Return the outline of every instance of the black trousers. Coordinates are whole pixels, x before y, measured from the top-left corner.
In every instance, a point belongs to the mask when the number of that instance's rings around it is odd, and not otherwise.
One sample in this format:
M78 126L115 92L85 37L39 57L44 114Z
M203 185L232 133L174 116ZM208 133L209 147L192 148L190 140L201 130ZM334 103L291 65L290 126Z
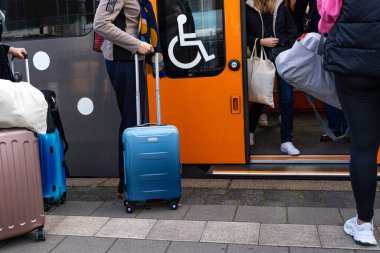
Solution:
M264 104L261 104L253 102L250 108L249 109L249 127L250 133L254 133L258 123L259 119L260 116L265 106Z
M112 85L115 91L118 106L121 117L121 121L119 129L119 174L120 182L124 182L124 167L123 150L122 139L123 133L126 128L137 126L136 107L136 89L135 66L135 62L133 61L128 62L116 61L108 61L107 59L106 64L107 71ZM144 106L145 102L144 100L145 96L146 84L143 68L143 62L140 61L139 71L140 75L139 80L140 91L141 119L143 122L145 109Z
M336 74L335 77L337 92L351 132L351 155L350 168L351 182L357 209L358 217L361 221L369 222L372 220L374 212L374 204L377 181L377 154L380 144L380 78L369 78Z

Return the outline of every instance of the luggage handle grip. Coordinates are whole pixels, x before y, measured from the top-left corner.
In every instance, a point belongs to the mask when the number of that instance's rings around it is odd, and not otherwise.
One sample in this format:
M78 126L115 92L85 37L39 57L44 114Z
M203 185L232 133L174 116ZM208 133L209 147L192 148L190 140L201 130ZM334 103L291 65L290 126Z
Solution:
M143 127L144 126L165 126L163 124L153 123L146 123L141 125L139 125Z
M24 57L24 59L28 59L28 54L26 53L22 53L22 54ZM11 59L12 61L17 57L13 55Z
M25 63L25 70L27 82L30 83L29 65L28 58L28 54L26 53L22 53L23 57L24 55ZM11 69L14 76L15 71L14 70L14 60L16 57L17 56L12 56L11 61Z
M155 55L155 63L154 65L155 69L156 89L156 107L157 123L153 123L153 125L161 125L161 115L160 100L159 71L159 55L157 52ZM135 64L136 87L136 104L137 122L137 126L141 126L141 112L140 101L139 72L139 62L138 55L137 52L134 56Z

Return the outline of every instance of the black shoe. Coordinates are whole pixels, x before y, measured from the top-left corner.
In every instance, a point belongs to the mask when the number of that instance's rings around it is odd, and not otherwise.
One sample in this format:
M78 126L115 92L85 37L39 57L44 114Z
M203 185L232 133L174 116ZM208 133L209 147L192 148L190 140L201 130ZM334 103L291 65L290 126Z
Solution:
M320 138L320 141L323 142L328 142L333 140L326 134L323 134ZM344 134L345 133L339 132L341 131L338 131L334 132L335 136L338 137Z
M117 188L118 194L119 196L123 196L125 190L125 186L123 181L120 181L118 185L118 190Z

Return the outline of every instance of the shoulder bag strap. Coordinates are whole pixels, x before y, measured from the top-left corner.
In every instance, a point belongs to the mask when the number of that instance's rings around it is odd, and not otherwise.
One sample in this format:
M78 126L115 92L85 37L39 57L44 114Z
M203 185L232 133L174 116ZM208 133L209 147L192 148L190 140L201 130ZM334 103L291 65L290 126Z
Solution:
M307 94L305 94L309 103L313 109L315 113L317 121L318 121L322 130L334 141L339 141L343 139L348 135L349 131L348 127L344 135L337 137L334 133L328 126L322 117L317 110L315 106L315 98Z

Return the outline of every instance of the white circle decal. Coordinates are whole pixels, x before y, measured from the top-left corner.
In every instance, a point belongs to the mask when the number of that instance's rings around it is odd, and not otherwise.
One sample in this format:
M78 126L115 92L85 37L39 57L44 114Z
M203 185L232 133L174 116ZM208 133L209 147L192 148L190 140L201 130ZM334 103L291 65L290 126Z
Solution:
M88 115L92 113L94 109L94 105L91 99L84 97L79 100L77 106L79 112L84 115Z
M33 63L36 69L41 70L39 71L43 71L45 70L49 67L50 63L50 58L48 54L42 51L38 51L33 57Z

